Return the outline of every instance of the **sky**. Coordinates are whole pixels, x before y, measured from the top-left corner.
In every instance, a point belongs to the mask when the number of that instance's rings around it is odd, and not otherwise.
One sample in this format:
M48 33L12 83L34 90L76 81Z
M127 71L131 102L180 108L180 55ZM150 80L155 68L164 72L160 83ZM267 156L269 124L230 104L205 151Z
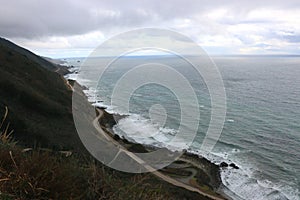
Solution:
M203 48L209 55L238 54L293 54L300 55L300 0L185 0L84 0L0 0L0 36L8 39L40 55L56 58L71 57L82 57L87 56L101 43L118 34L135 29L148 27L155 28L165 28L186 35Z

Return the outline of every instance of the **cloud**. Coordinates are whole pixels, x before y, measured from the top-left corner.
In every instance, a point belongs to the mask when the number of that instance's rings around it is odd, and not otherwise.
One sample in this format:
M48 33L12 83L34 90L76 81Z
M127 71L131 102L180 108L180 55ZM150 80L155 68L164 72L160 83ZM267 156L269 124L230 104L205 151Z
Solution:
M289 36L284 36L284 40L285 38L288 42L295 43L300 43L300 35L291 35L293 36L287 35Z
M94 48L102 41L118 33L136 28L149 27L168 28L185 34L204 47L209 47L231 49L232 53L239 53L241 49L252 48L267 48L258 44L263 44L277 48L282 48L276 40L280 40L280 45L285 44L287 53L290 45L292 52L294 43L299 43L300 27L300 0L267 0L263 1L257 0L247 1L233 0L225 2L221 0L167 0L163 1L133 0L124 1L114 0L97 0L75 1L68 0L52 1L28 0L24 1L12 0L8 1L0 0L0 35L36 51L45 50L49 44L49 49L53 48L70 49ZM282 35L283 31L295 33L293 35ZM234 45L235 48L225 48L225 45ZM275 41L274 45L270 43Z

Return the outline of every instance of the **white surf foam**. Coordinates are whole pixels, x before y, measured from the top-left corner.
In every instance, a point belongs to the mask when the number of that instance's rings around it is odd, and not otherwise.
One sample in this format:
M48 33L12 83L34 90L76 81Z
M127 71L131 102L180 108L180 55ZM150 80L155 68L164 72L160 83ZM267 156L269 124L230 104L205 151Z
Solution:
M300 200L299 195L299 191L284 184L275 184L268 180L257 180L251 175L255 172L255 167L243 165L236 160L234 161L241 169L236 170L231 168L221 169L221 178L223 183L230 192L226 193L234 199L257 200L282 200L286 199L293 200ZM118 124L113 127L115 133L128 139L142 144L151 145L159 147L167 147L172 150L184 149L188 148L184 142L176 144L176 147L171 147L166 145L177 132L172 129L164 127L159 127L151 122L150 120L145 119L138 115L132 115L120 120ZM206 154L200 152L190 147L189 151L204 157L216 164L219 164L223 161L230 163L233 161L228 158L233 154L241 152L237 149L233 149L229 152L222 152ZM84 91L87 96L89 101L95 106L107 107L106 111L110 113L123 114L129 114L127 113L119 113L111 106L99 101L99 97L95 97L95 92L92 88ZM89 80L77 80L80 84L85 86L89 85ZM229 122L234 122L233 118L226 121ZM232 194L236 194L233 197Z
M277 185L268 180L258 180L252 176L255 171L255 167L244 165L237 160L232 160L233 154L246 153L238 149L233 149L227 152L217 152L206 154L195 151L192 146L188 151L202 156L214 163L219 164L223 161L236 164L241 168L236 170L230 167L226 169L221 170L221 178L223 183L229 191L224 190L223 192L234 199L240 199L251 200L255 199L260 200L299 200L299 191L295 191L295 189L284 185ZM178 150L187 149L188 147L184 142L180 142L177 144L169 147L167 144L177 132L172 129L159 127L151 123L151 120L148 120L138 115L135 114L120 120L118 124L113 127L115 133L133 141L138 143L160 147L166 147L173 151ZM114 113L113 109L110 110Z
M242 168L238 170L233 170L228 168L222 170L221 173L222 183L223 181L224 185L236 194L246 200L251 200L255 199L260 200L281 200L290 199L295 200L300 198L292 194L288 194L280 189L277 185L268 180L258 180L252 177L252 171L248 169L244 169Z
M256 166L253 166L249 163L244 163L234 158L237 154L248 152L244 150L234 149L230 150L232 151L224 152L220 152L206 153L200 152L196 150L191 150L192 153L197 154L206 158L212 162L218 165L224 161L227 163L234 163L239 166L240 169L234 169L230 167L221 169L221 176L222 182L225 186L223 192L234 199L254 200L299 200L299 190L295 189L288 185L290 183L278 183L276 184L266 179L260 179L256 178L254 174L258 170Z
M167 147L167 144L169 143L176 134L176 130L168 128L160 127L158 125L151 123L151 120L147 119L144 118L139 115L135 114L133 114L120 120L117 125L115 125L113 129L115 133L125 137L133 141L144 144L149 145L160 147ZM183 149L187 146L183 143L180 143L176 144L176 149L173 146L173 150L177 150L179 146L179 148ZM170 148L172 148L171 146L168 146Z

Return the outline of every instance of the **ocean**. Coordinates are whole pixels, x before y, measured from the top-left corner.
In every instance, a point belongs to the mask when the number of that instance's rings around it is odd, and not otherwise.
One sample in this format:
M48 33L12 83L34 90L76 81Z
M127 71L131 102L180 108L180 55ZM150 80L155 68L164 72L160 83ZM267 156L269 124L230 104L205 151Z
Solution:
M206 157L213 162L218 164L224 161L229 163L233 162L241 168L237 170L226 168L221 171L222 181L225 185L224 192L236 199L266 200L285 199L300 200L300 65L300 57L284 56L220 56L212 57L222 76L225 88L227 100L227 112L225 122L221 136L211 153L202 154L199 150L207 130L211 115L211 101L208 89L203 79L196 76L194 71L184 62L180 58L169 56L132 56L119 59L111 65L102 77L94 77L98 68L107 58L92 58L94 64L86 64L83 58L74 58L64 59L79 73L68 76L77 78L79 83L90 88L85 91L92 103L106 105L109 112L117 112L130 115L122 120L114 127L114 131L130 140L149 145L162 146L175 135L180 124L180 117L182 113L177 96L169 89L155 83L144 85L134 91L129 100L130 113L122 113L121 109L111 106L111 100L112 92L118 80L127 72L134 67L146 63L161 63L173 67L187 79L193 87L198 99L200 111L200 119L198 131L191 146L184 144L179 145L175 148L187 149ZM151 114L164 119L164 113L168 113L163 125L151 120ZM152 109L150 115L148 109ZM183 100L189 102L188 98Z

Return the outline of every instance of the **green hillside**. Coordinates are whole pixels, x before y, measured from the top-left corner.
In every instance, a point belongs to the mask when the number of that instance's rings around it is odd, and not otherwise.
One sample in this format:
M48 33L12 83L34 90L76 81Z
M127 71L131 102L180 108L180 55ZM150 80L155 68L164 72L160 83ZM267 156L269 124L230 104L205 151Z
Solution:
M77 135L73 124L73 120L71 110L71 98L72 92L66 84L62 76L52 70L57 70L56 66L42 58L4 39L0 39L0 112L3 113L4 106L7 106L10 112L10 116L9 120L14 130L14 136L20 141L25 144L30 145L36 144L50 147L73 146L78 143Z
M85 199L129 200L138 199L148 199L179 200L183 199L200 200L210 199L199 194L170 184L150 173L142 174L131 174L117 171L109 168L94 159L84 149L75 129L72 113L72 91L70 87L56 68L51 68L52 64L40 57L7 41L0 38L0 173L0 199ZM74 105L79 107L86 106L90 112L95 112L94 108L87 102L83 93L80 89L75 93L80 96L80 101ZM84 117L86 113L82 113L82 120L92 120ZM113 117L105 116L108 122ZM10 136L11 130L14 130L12 137Z

